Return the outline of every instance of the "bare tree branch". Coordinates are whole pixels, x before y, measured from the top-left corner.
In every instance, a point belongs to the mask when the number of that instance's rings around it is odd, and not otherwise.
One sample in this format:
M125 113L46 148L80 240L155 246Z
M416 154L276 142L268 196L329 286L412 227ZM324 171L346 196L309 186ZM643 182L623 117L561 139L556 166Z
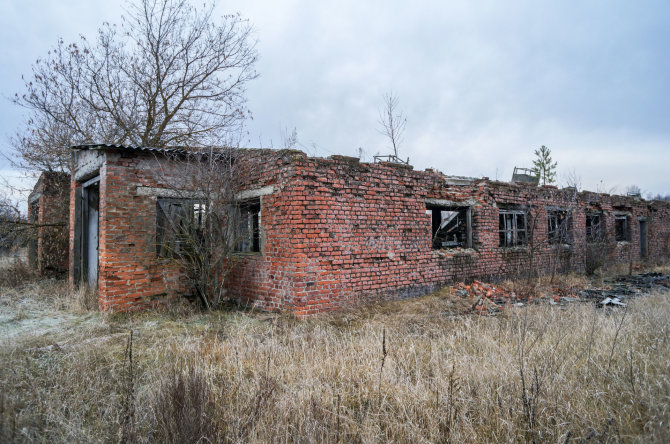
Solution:
M403 135L406 123L406 118L402 112L398 108L399 98L392 92L383 95L384 102L382 107L379 111L379 117L378 122L381 128L379 132L388 138L391 143L394 152L394 156L398 159L398 154L399 148L403 140Z
M213 3L196 7L183 0L136 0L128 3L120 26L104 22L94 42L90 42L82 36L78 42L67 44L61 39L45 58L35 61L31 78L25 82L25 93L15 95L14 102L29 111L29 119L12 140L19 165L27 168L66 172L70 167L68 145L87 143L129 144L161 147L171 145L203 147L224 145L232 133L239 132L249 112L246 108L246 84L258 76L254 68L257 57L251 25L238 14L213 19Z

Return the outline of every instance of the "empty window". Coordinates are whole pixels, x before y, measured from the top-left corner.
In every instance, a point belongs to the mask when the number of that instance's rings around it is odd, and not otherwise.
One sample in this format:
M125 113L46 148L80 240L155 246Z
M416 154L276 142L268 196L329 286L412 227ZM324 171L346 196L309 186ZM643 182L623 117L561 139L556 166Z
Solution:
M630 228L629 217L626 215L616 215L615 218L615 234L617 242L624 241L630 241L631 239L630 232Z
M168 198L157 198L156 243L158 257L176 257L184 255L193 250L202 237L202 231L206 210L205 204L201 201L190 199Z
M499 227L500 247L512 247L526 244L527 240L527 231L526 212L523 210L499 210Z
M432 248L436 249L461 247L462 248L471 248L471 242L470 211L469 207L447 207L429 206L425 212L431 216L432 234Z
M590 243L595 243L604 241L604 233L603 220L602 213L590 213L586 215L586 241Z
M570 243L570 219L568 213L565 211L548 211L548 242L554 244L565 244Z
M240 204L236 207L237 225L238 229L234 240L235 244L235 250L239 252L260 252L260 224L261 210L260 199L253 199Z

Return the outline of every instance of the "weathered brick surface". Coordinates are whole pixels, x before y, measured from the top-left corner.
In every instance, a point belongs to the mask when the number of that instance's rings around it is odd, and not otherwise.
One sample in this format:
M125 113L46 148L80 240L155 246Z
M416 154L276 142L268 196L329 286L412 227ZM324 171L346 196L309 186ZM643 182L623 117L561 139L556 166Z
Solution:
M70 176L66 173L50 172L43 172L38 180L29 197L28 212L28 219L38 227L30 235L34 238L30 244L29 261L31 267L37 270L40 275L61 275L66 273L68 265L67 255L68 243L68 217Z
M585 235L585 220L587 211L603 212L607 239L597 250L606 253L608 261L640 262L638 218L647 219L649 260L670 257L670 204L622 197L495 182L484 179L454 182L435 170L421 171L390 164L363 164L352 158L337 156L329 159L311 158L300 152L259 150L253 154L243 190L274 186L274 192L261 198L261 225L264 251L232 256L227 295L267 310L289 310L302 317L371 299L414 297L450 281L504 276L534 270L538 272L585 270L588 248ZM154 153L126 153L108 149L100 173L100 209L99 290L102 309L122 310L143 307L186 290L177 267L156 257L156 197L137 194L137 186L164 188L156 173L159 160ZM472 206L473 249L431 249L431 219L426 213L426 198ZM498 207L511 205L528 209L533 241L522 247L504 248L499 247ZM572 213L572 243L568 246L547 243L547 208L559 208ZM631 214L631 242L614 241L614 212ZM71 196L74 201L74 181Z
M287 308L300 315L309 315L369 298L399 298L419 295L447 282L478 277L486 278L525 273L532 267L538 272L584 270L586 258L585 217L587 211L602 212L605 221L606 244L590 247L605 252L608 261L640 261L638 218L648 218L649 259L669 257L667 247L670 224L670 205L658 202L650 203L622 197L560 190L553 187L536 187L478 180L466 185L447 185L445 176L435 172L419 172L393 165L377 164L360 164L354 159L339 157L332 159L311 159L304 156L293 160L291 177L262 209L268 240L264 254L265 268L256 263L246 274L238 274L234 287L238 294L268 309ZM431 250L431 223L426 211L425 198L473 205L473 250ZM533 241L523 247L503 248L499 246L498 208L501 204L528 208ZM547 242L547 207L562 209L572 214L571 246L552 245ZM631 219L631 242L616 243L614 239L614 210L629 212Z

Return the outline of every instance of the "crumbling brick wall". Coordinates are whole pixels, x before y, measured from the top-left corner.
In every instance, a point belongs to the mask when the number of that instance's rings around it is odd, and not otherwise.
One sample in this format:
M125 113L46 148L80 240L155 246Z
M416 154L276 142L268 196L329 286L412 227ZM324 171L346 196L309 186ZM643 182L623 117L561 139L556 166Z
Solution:
M649 259L668 257L656 235L669 229L668 205L657 203L650 204L629 198L543 187L495 182L484 179L451 183L448 177L433 171L418 172L400 165L384 164L360 164L357 159L335 156L330 159L313 159L303 155L295 158L290 166L291 172L281 189L272 196L272 205L263 208L264 225L269 240L263 257L272 263L288 262L291 267L284 267L281 274L272 272L256 273L252 267L236 281L233 292L269 309L283 308L292 310L299 315L309 315L361 300L410 297L423 294L447 282L478 277L493 278L532 273L565 272L571 270L582 272L587 269L586 251L598 252L604 262L640 260L638 218L649 218ZM441 201L472 207L473 249L431 249L431 224L426 211L428 201ZM499 246L499 210L502 206L526 209L532 229L529 242L522 246L507 248ZM550 244L547 240L547 213L549 208L559 209L571 215L570 244ZM615 210L626 210L631 220L631 241L617 243L613 235ZM587 213L602 213L604 237L596 243L587 242L585 224ZM263 282L262 293L254 293L254 283Z
M411 297L424 294L448 282L479 277L498 278L513 274L582 271L588 269L587 251L605 252L605 261L640 261L639 220L647 221L648 259L667 257L670 249L670 205L658 202L646 202L623 197L496 182L485 179L453 178L432 170L414 171L411 167L385 163L367 164L350 157L308 158L303 152L258 150L246 160L251 166L241 187L245 191L268 190L260 199L262 252L236 254L230 258L231 271L227 278L228 297L269 310L289 310L302 317L366 300ZM185 291L178 267L156 258L156 196L138 190L165 188L155 173L159 162L157 154L134 150L104 149L99 162L100 190L99 292L102 309L124 310L141 307ZM471 245L467 247L433 249L433 226L427 211L432 204L471 209ZM501 246L499 227L501 210L523 209L528 220L528 242L512 247ZM548 243L548 212L559 210L571 216L570 243ZM586 216L594 212L602 215L604 236L595 247L586 238ZM630 218L630 241L616 242L613 232L615 214L626 213ZM73 181L72 201L80 181ZM172 168L167 162L160 167L164 171Z
M41 275L48 276L59 276L66 273L68 264L67 256L68 244L68 218L70 177L68 173L50 172L43 172L29 196L28 213L28 219L34 226L29 235L29 265Z

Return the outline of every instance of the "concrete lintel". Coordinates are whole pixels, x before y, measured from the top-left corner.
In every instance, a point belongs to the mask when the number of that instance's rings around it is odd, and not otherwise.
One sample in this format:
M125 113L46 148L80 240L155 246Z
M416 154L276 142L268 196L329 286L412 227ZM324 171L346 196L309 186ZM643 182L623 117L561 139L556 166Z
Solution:
M100 176L98 175L91 178L89 179L81 184L81 185L83 188L88 187L92 185L100 182Z
M74 173L74 180L80 182L87 180L99 174L100 169L105 161L104 153L92 151L80 151L75 154L76 170Z
M38 193L31 193L29 196L28 200L30 204L37 202L42 196L42 193L40 192L36 192Z
M563 206L549 205L544 208L548 211L561 212L570 212L572 209L569 207Z
M245 190L240 192L236 194L236 200L243 200L255 198L272 194L274 191L274 186L268 186L257 189L249 190Z
M460 201L454 201L441 199L429 198L425 198L424 201L426 205L431 205L449 207L468 207L476 205L476 201L472 200Z
M202 198L204 195L204 193L196 191L190 190L182 190L170 188L149 187L143 186L137 186L136 193L139 196L163 197L172 198Z

